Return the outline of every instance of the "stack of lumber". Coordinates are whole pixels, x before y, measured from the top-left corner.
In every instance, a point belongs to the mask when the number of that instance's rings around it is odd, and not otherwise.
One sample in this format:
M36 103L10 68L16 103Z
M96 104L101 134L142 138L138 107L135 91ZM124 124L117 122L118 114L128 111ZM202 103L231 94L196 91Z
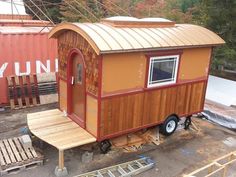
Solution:
M229 167L232 167L233 172L235 172L233 164L234 165L235 165L236 159L236 151L229 153L216 159L211 163L204 166L188 174L183 176L184 177L214 177L212 176L223 177L230 176L232 175L228 174ZM235 176L235 173L234 174L231 172L233 175L231 176Z
M159 126L151 128L145 130L141 130L137 132L131 134L125 135L115 138L114 137L111 141L112 145L116 148L123 148L126 152L136 151L142 148L142 145L149 143L156 144L154 145L159 145L164 142L165 138L165 136L159 133ZM197 126L195 121L192 120L192 122L189 130L194 131L197 133L201 132L200 131L200 127ZM180 130L184 130L184 126L180 123L185 121L184 120L180 121L178 127L176 131Z
M117 148L122 148L126 151L130 152L131 151L136 151L143 147L141 146L148 143L154 143L152 144L158 145L162 143L163 141L162 142L163 137L161 137L159 133L159 129L156 127L154 128L152 128L145 131L139 131L135 133L130 134L121 136L113 139L111 141L113 146Z
M37 74L38 87L39 91L40 104L45 104L54 103L58 101L58 96L57 92L58 88L57 86L56 77L55 73L40 73L42 74Z

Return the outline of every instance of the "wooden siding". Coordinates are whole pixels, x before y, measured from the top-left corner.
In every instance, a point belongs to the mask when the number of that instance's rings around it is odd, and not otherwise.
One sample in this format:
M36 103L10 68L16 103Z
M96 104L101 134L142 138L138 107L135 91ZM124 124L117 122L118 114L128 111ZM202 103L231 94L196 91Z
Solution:
M71 49L76 48L80 50L81 50L85 60L86 76L86 91L91 93L95 95L97 95L98 89L98 56L97 56L92 48L84 38L80 35L72 31L67 31L65 32L59 36L58 41L58 45L59 65L59 77L65 80L67 79L67 58L69 53Z
M162 89L154 90L150 90L143 92L128 95L124 95L106 98L103 99L101 105L101 120L99 129L101 138L112 135L117 134L128 131L133 129L156 124L160 123L164 121L166 117L172 114L176 114L180 116L188 115L192 113L201 111L204 100L204 95L205 91L206 81L200 81L202 82L191 83L179 85L172 87Z

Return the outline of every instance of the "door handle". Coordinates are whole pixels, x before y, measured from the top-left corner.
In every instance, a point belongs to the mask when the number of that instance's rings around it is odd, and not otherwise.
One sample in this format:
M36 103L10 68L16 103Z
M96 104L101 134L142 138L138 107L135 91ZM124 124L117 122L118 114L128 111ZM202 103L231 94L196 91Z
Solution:
M71 79L71 85L74 85L74 76L72 76Z

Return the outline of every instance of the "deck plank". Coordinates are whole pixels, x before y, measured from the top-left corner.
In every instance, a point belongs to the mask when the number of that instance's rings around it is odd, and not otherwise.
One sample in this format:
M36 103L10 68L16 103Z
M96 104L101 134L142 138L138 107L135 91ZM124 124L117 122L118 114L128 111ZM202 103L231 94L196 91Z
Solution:
M96 141L96 138L82 128L77 124L67 117L63 116L63 114L60 110L56 109L52 110L46 111L30 114L27 115L27 120L30 131L37 137L60 150L64 150L83 145L91 143Z
M77 128L77 125L73 124L70 122L66 122L66 123L53 126L54 127L49 127L45 128L45 131L41 131L40 129L36 129L33 131L37 133L37 135L44 136L50 134L55 134L59 132L65 131L71 129Z
M3 155L1 151L0 152L0 165L2 166L6 165L6 163L3 157Z
M29 158L27 159L32 159L33 157L30 151L29 152L29 148L25 148L21 143L22 148L27 156ZM21 142L19 138L17 138L19 142L20 144Z
M38 156L35 150L33 149L35 148L31 148L28 150L32 153L33 157L33 158L37 158Z
M11 148L9 143L8 143L7 139L4 139L3 142L5 145L7 151L11 160L11 162L15 163L17 160L16 160L13 152Z
M22 161L22 160L16 148L15 144L14 144L12 139L8 139L8 141L16 158L17 161Z
M45 116L50 116L57 115L58 117L58 110L56 109L52 109L54 110L50 110L45 113L40 112L32 113L28 114L28 118L33 119L38 119L45 118ZM63 115L62 112L61 114Z
M53 118L49 120L40 121L28 123L28 126L32 128L30 129L38 129L42 130L42 129L50 127L54 127L56 125L60 125L68 122L71 120L63 119L53 119Z

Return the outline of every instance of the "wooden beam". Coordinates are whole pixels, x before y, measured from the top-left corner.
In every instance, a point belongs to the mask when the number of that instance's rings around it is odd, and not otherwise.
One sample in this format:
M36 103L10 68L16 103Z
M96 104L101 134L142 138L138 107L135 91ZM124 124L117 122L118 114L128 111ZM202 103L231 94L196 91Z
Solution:
M228 169L228 166L235 162L236 162L236 151L225 155L215 160L211 163L203 167L198 169L187 175L184 175L184 177L192 177L199 173L205 171L203 170L207 170L208 174L203 176L205 177L209 177L213 175L222 171L221 176L222 177L226 177ZM224 162L220 163L221 160L226 160L226 162ZM215 167L217 168L214 168Z
M64 150L59 150L59 166L58 164L59 169L62 169L63 171L64 165Z

